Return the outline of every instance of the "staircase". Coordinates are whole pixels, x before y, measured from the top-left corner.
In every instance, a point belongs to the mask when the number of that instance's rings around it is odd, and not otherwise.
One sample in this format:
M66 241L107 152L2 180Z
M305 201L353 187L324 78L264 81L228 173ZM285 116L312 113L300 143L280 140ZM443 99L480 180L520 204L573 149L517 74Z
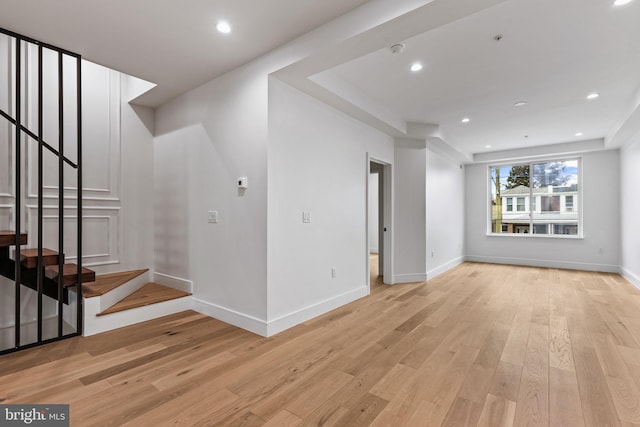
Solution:
M59 279L63 285L63 292L60 296L65 304L68 303L68 296L69 288L78 284L78 266L74 264L65 264L63 255L62 274L60 274L60 260L57 252L43 247L42 252L42 262L44 271L43 278L43 294L55 300L59 300ZM15 251L14 252L14 260L10 258L9 246L23 245L27 244L27 234L20 234L18 239L14 231L0 231L0 275L12 280L16 280ZM36 291L38 290L37 281L38 249L22 249L20 253L20 283ZM95 280L95 272L82 267L82 282L91 282Z
M93 271L83 267L80 276L76 264L64 263L64 253L62 257L62 270L60 270L60 254L50 249L42 248L43 282L42 294L73 307L69 301L77 300L79 275L82 280L83 322L82 335L87 336L174 313L190 308L190 293L179 290L150 281L150 274L148 269L98 275ZM28 240L26 233L17 237L15 231L0 231L0 275L15 281L16 271L15 250L10 253L10 247L26 245ZM20 284L37 291L38 249L20 249ZM58 291L62 282L62 294Z
M99 275L84 266L83 243L92 237L83 235L86 216L83 206L87 185L83 184L83 159L90 151L83 151L83 110L82 57L73 53L0 27L0 58L3 71L0 75L0 151L3 155L0 173L0 229L14 229L0 232L0 355L79 335L89 335L139 322L190 308L190 294L155 283L148 270ZM66 262L64 252L73 253L76 264Z
M95 282L83 284L84 310L84 328L83 335L87 336L164 316L186 310L191 307L191 294L186 292L156 283L151 282L150 272L146 269L100 275L96 276Z

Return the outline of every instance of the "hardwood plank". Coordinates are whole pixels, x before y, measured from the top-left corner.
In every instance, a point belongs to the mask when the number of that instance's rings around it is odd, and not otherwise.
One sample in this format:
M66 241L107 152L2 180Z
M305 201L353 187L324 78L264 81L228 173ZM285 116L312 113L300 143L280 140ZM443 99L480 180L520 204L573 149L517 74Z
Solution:
M353 406L349 411L338 420L339 425L351 426L355 427L360 426L369 426L389 402L371 394L367 393L357 402Z
M227 406L233 404L240 399L239 397L225 389L216 390L212 392L208 390L208 386L198 387L173 399L158 407L157 410L145 412L125 423L123 426L134 427L145 425L153 426L165 424L178 424L188 426L207 419L212 414Z
M514 422L516 410L516 402L511 401L489 394L486 400L477 425L479 427L511 427L515 425Z
M340 371L333 371L327 375L320 381L318 381L314 384L310 384L302 391L293 397L286 405L286 409L303 419L307 418L335 393L354 378L352 376Z
M64 286L71 286L77 284L78 266L72 263L63 265L62 273ZM58 280L59 274L59 265L50 265L45 268L45 276L52 280ZM95 281L95 272L82 266L81 273L82 284Z
M633 381L632 376L617 349L616 340L612 335L604 335L594 334L592 335L599 361L604 370L605 377L609 387L613 401L620 419L627 422L640 424L640 391Z
M113 273L97 275L95 281L83 284L83 296L86 298L90 298L102 295L141 275L147 272L149 269L142 269L140 270L136 270Z
M523 368L519 365L514 365L510 363L501 361L496 370L492 379L492 382L489 388L489 393L506 400L517 401Z
M0 247L12 246L16 244L16 232L9 230L0 230ZM27 245L27 235L21 233L18 240L20 245Z
M320 426L325 427L331 427L340 425L344 425L338 422L348 413L349 410L330 400L328 400L320 406L306 418L303 421L300 425L302 427L316 427Z
M584 426L584 419L577 380L575 372L565 370L553 367L551 367L550 372L549 387L550 393L549 397L550 403L550 425L557 426Z
M523 365L526 354L527 344L531 322L532 311L530 307L521 307L516 315L506 343L501 356L501 360L516 365Z
M21 264L26 268L32 269L33 268L37 268L38 256L38 248L34 249L22 249L20 255L21 260ZM43 266L48 266L58 264L59 261L58 252L45 248L42 249L43 262Z
M458 396L467 400L481 404L483 404L491 386L496 369L494 368L487 368L480 365L474 364L469 370L461 387L458 393Z
M274 417L264 424L263 423L263 427L297 427L302 421L300 418L285 410L283 410Z
M447 417L442 425L444 427L462 427L467 426L471 427L477 425L481 415L483 407L482 403L473 402L462 398L458 397L452 406Z
M567 370L575 373L575 368L573 360L573 356L569 334L567 320L565 317L552 316L550 323L549 363L550 367Z
M538 323L532 323L529 337L529 341L519 389L515 424L519 426L545 426L549 424L549 398L548 394L549 384L549 367L548 363L549 335L549 326Z
M192 294L186 292L167 287L156 283L151 282L145 285L141 288L117 303L98 314L98 316L101 316L148 305L179 298L191 295Z
M501 357L509 335L509 329L501 327L494 326L487 337L474 363L486 368L495 369L500 361Z
M618 426L620 425L617 413L605 378L596 352L592 347L586 346L578 346L574 351L575 364L578 383L584 416L585 424L590 427Z
M407 382L416 376L416 370L399 363L398 363L379 381L370 389L370 393L388 401L394 398L405 386Z

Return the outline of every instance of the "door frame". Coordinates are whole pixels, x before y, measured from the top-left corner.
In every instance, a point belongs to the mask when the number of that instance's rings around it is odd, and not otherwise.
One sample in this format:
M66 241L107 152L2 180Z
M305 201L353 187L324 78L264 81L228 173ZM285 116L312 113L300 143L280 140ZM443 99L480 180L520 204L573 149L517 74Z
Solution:
M366 179L365 218L366 244L365 248L366 264L366 285L370 290L370 248L369 225L370 214L369 209L369 185L370 169L371 161L383 166L382 183L382 190L383 216L381 219L384 223L382 228L386 230L382 240L383 244L379 246L379 251L383 251L383 283L391 285L393 283L394 273L393 269L394 263L394 255L393 202L393 164L367 152L366 155Z

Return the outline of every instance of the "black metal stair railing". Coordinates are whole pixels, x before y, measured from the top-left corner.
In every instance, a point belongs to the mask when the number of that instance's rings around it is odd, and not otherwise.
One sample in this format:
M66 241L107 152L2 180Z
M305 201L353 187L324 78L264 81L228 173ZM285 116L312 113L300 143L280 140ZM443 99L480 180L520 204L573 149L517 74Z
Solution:
M13 126L15 166L15 206L14 225L15 229L14 258L10 257L9 245L0 248L0 275L13 281L15 288L15 305L14 344L12 348L0 348L0 354L11 352L82 334L82 160L82 93L81 56L5 29L0 28L0 33L7 37L14 48L13 65L14 116L0 108L0 120L4 119ZM65 177L64 172L65 164L76 172L77 245L76 312L75 332L65 332L63 317L65 304L70 304L69 290L64 283L64 259ZM21 147L23 139L37 143L37 268L27 268L22 265L22 255L21 242L24 238L22 219L24 198L22 194L23 184L22 169L24 161ZM43 252L44 184L44 155L47 153L56 157L58 169L57 190L58 273L55 279L46 276ZM75 60L76 118L76 163L65 156L65 97L64 61L67 57ZM30 83L27 79L23 82L24 64L23 55L29 45L37 47L37 105L38 109L37 130L29 129L23 122L23 87ZM37 340L25 343L21 338L21 295L23 285L37 291ZM44 77L43 54L46 50L57 55L57 112L44 112ZM43 336L43 296L57 300L57 335L51 338ZM43 139L44 127L43 116L48 113L58 115L58 134L57 149ZM10 82L0 82L6 89Z

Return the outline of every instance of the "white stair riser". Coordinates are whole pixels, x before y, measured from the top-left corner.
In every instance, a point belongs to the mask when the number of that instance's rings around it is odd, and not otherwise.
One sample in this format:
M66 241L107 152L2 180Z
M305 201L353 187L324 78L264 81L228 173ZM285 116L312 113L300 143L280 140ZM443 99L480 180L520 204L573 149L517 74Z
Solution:
M95 298L85 299L84 336L88 336L127 326L168 315L187 310L192 308L192 296L187 296L179 298L136 308L101 316L96 315L102 311L97 304L92 302Z
M120 301L127 296L141 288L150 281L150 273L147 271L112 290L100 296L89 299L99 299L100 303L100 312L105 310Z

